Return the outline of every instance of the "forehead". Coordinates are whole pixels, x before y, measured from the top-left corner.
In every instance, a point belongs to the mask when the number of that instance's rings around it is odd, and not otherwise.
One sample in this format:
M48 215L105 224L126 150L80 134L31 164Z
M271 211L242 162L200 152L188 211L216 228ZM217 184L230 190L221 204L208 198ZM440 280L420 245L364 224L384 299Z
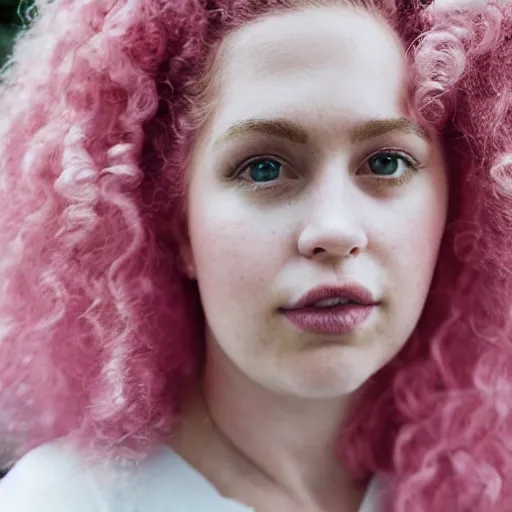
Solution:
M328 116L342 111L344 118L354 118L355 123L365 117L385 117L396 115L403 89L404 65L404 52L401 44L391 28L375 15L342 6L330 8L312 8L297 12L284 12L242 27L227 40L222 52L217 118L219 131L232 121L246 118L275 116L300 117L313 111Z

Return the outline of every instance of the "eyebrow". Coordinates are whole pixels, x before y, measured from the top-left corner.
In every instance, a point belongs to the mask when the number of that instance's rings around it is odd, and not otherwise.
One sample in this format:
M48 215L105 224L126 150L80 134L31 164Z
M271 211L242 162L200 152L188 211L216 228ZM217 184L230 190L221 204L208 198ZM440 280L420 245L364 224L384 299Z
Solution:
M299 125L283 119L258 119L254 118L235 123L224 132L215 143L215 146L235 136L250 133L262 133L268 135L275 136L287 139L295 143L306 144L309 139L307 131ZM352 143L361 142L387 133L396 131L414 134L426 140L430 140L429 134L418 125L408 118L402 117L401 118L377 119L366 121L354 127L350 133L350 139Z
M234 124L220 136L216 143L220 143L237 135L248 133L261 133L284 138L296 143L305 144L308 142L308 135L305 129L295 124L285 120L275 119L248 119Z
M400 117L401 118L379 119L371 120L363 123L355 127L351 132L351 140L353 143L363 141L390 132L397 131L407 133L411 133L420 137L426 140L430 140L429 136L425 130L408 118Z

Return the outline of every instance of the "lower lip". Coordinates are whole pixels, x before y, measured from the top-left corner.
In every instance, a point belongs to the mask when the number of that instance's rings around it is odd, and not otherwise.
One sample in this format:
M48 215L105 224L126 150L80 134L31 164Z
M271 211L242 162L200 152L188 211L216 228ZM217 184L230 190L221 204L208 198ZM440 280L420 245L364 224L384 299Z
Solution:
M337 335L350 333L354 331L366 321L376 306L374 305L350 305L341 305L330 308L316 308L312 307L289 310L281 310L285 317L301 330L317 334Z

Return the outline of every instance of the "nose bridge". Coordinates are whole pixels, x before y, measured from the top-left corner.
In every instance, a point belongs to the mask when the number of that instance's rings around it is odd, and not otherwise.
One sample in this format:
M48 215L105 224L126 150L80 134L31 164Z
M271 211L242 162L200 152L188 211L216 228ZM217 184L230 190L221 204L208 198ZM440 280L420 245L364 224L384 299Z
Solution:
M309 258L314 257L344 257L357 254L366 248L367 238L363 224L362 213L364 206L356 204L360 199L357 189L342 164L338 163L322 169L314 178L309 191L304 209L303 225L298 242L298 249L301 254Z
M343 164L331 164L318 174L311 188L309 211L313 221L314 219L323 223L328 222L338 223L349 222L356 212L352 203L356 200L356 192L348 174L344 169Z

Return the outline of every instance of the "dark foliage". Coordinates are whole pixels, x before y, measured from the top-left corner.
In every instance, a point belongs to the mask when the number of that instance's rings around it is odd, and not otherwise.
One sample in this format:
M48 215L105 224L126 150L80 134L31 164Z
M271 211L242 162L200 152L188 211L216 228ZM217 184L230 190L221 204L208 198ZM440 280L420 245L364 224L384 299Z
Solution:
M0 67L7 57L11 50L12 41L18 30L22 27L23 23L19 13L27 9L30 3L26 0L0 0Z

